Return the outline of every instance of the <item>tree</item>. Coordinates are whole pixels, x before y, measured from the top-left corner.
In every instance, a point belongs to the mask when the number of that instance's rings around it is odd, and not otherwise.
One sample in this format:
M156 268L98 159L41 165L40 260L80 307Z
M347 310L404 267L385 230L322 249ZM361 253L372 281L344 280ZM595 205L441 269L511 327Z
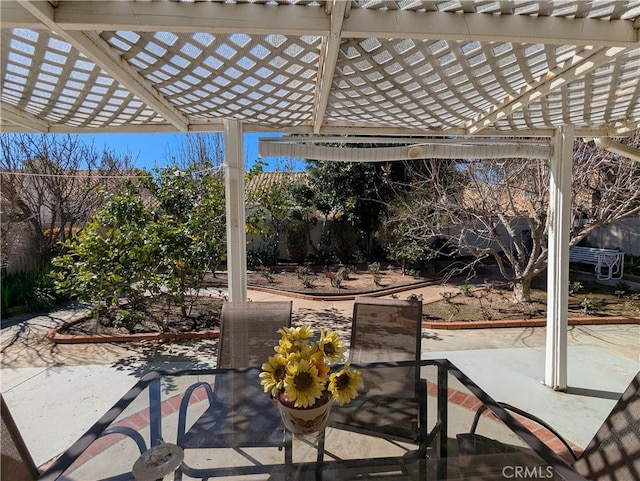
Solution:
M193 171L201 171L209 169L217 170L221 168L224 160L224 139L222 134L218 133L197 133L189 132L182 137L184 141L172 150L168 150L165 154L168 165L172 165L183 170L189 169Z
M404 236L409 241L428 243L439 237L446 239L447 244L456 248L458 253L472 255L472 260L466 267L471 268L479 261L490 256L494 259L502 275L512 284L514 300L520 302L530 301L531 281L546 268L547 256L549 162L545 160L522 160L518 159L470 160L455 162L456 175L445 183L438 181L438 161L424 161L418 169L410 165L412 180L411 192L396 197L396 212L392 222L405 224ZM596 229L628 217L637 216L640 212L640 165L630 160L596 147L593 142L577 138L574 148L572 221L571 246L575 245ZM626 141L631 145L640 146L640 135L638 131ZM582 223L572 222L576 219L585 219Z
M83 225L103 202L100 190L115 191L125 177L130 176L131 160L127 155L121 156L109 151L100 152L91 145L84 144L78 136L42 134L1 134L0 139L1 156L0 161L0 172L3 212L8 214L8 221L3 220L3 235L16 223L25 223L37 250L36 255L40 264L46 265L52 257L60 253L63 245L71 238L75 230Z
M141 172L136 180L125 182L117 193L109 195L106 203L74 238L65 244L69 252L53 260L57 271L57 288L83 301L90 301L115 324L123 324L129 327L141 320L137 305L145 292L155 296L166 293L171 301L180 307L184 318L189 316L187 296L190 289L197 291L201 286L206 272L221 261L225 252L225 231L224 187L220 179L189 169L182 171L173 166L157 171L155 176ZM122 296L130 302L124 306L119 305Z
M126 182L117 193L108 195L105 203L86 224L81 232L66 242L67 253L53 259L56 277L56 288L82 302L92 302L94 314L105 314L115 324L130 327L142 319L136 314L138 302L146 291L159 292L157 244L151 227L152 217L146 209L137 189L131 182ZM128 299L129 304L120 308L121 297Z
M261 260L261 264L268 264L278 259L278 252L281 236L295 207L294 199L291 192L293 181L286 173L281 173L274 182L262 182L258 185L252 185L253 182L259 182L264 173L264 161L257 161L247 175L247 191L246 202L248 206L248 212L246 221L249 231L261 239L267 252L266 258Z
M391 193L390 179L403 178L403 165L395 163L347 163L328 161L307 161L308 181L305 188L294 189L294 196L298 204L305 206L312 206L322 214L321 244L312 246L317 255L326 256L334 237L329 228L329 219L347 221L359 232L362 238L361 249L370 254L373 235L380 225L381 216Z
M412 228L409 223L405 221L399 221L387 224L383 230L384 244L389 257L399 262L401 266L401 271L404 276L410 264L428 260L430 257L428 247L426 243L415 239L411 239L406 233Z
M174 166L168 167L155 171L155 175L146 175L140 178L141 185L146 188L157 203L152 209L153 223L153 237L157 242L158 259L162 272L163 284L181 308L183 317L188 316L187 295L191 288L197 292L201 285L207 271L214 270L221 263L226 252L225 245L226 225L224 191L224 185L221 179L207 173L212 167L209 163L195 163L183 171Z

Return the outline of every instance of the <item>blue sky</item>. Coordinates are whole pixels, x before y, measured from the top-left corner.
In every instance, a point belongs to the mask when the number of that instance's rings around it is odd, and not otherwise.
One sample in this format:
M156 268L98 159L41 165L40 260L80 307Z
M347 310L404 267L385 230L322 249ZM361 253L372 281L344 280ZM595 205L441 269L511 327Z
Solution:
M183 142L184 134L162 133L145 134L141 133L134 133L130 134L77 134L83 142L89 143L93 142L96 149L101 150L106 148L122 155L129 154L134 161L136 167L149 169L166 166L170 161L171 153L177 151L177 147ZM249 162L248 169L252 164L258 157L258 138L263 137L277 136L278 134L244 134L244 141L245 159ZM283 159L264 159L268 162L264 170L284 170ZM304 170L304 162L298 160L295 164L295 170Z

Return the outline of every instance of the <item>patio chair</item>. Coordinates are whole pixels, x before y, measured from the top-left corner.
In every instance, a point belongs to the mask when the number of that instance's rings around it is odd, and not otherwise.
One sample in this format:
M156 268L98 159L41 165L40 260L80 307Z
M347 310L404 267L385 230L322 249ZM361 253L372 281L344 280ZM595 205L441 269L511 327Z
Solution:
M407 367L404 376L396 369L391 370L383 368L367 369L362 371L364 384L363 390L368 396L361 395L347 405L332 410L329 425L340 429L359 432L381 434L388 439L413 443L419 446L418 455L423 458L426 453L427 428L426 423L426 383L420 379L419 368ZM354 304L349 359L353 363L411 361L420 359L422 308L422 300L409 300L356 297ZM323 455L323 440L321 436L319 458Z
M275 447L285 450L285 462L291 462L291 436L284 428L279 413L260 384L258 377L260 371L256 369L230 379L216 379L213 387L207 382L196 383L187 389L180 405L178 425L177 444L185 449L229 447L241 452L243 447ZM259 367L272 355L280 337L278 329L291 326L292 301L277 302L224 302L221 317L217 368L238 368ZM187 413L192 393L198 389L205 389L210 407L187 429ZM188 466L183 465L183 472L188 472ZM242 392L241 396L233 395Z
M5 402L4 397L0 396L0 401L1 417L2 421L0 445L1 449L1 457L0 472L2 481L31 481L36 480L39 475L38 470L30 454L14 420Z
M570 464L577 473L591 481L640 481L640 370L632 380L584 451L578 456L564 438L552 427L541 419L525 411L505 403L499 403L502 407L538 424L554 435L562 444L571 458ZM487 408L483 405L476 413L469 433L457 435L459 455L466 458L465 464L461 461L461 465L472 463L474 456L485 456L484 461L493 457L500 463L499 469L507 462L514 462L510 456L527 455L528 451L479 435L475 433L481 414Z

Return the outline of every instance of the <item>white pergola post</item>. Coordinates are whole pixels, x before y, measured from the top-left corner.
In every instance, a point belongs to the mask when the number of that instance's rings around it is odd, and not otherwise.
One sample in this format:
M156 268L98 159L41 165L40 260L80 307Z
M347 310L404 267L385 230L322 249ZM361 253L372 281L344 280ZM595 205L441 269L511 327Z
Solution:
M242 122L233 120L225 120L224 125L225 147L225 188L226 210L227 257L229 302L247 301L246 262L245 206Z
M549 212L547 286L547 324L546 339L545 384L555 390L564 390L567 386L567 342L569 274L569 242L571 211L571 185L574 133L572 127L565 126L557 129L554 138L554 152L551 159L551 166Z

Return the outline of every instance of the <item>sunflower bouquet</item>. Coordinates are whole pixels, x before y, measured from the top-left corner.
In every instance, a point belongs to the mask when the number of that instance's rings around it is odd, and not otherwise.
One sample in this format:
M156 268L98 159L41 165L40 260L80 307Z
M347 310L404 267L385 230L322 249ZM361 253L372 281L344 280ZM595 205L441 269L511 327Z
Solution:
M361 372L351 368L348 362L333 372L331 366L343 359L345 349L337 334L329 331L321 331L319 340L312 341L313 333L309 327L282 328L278 331L282 337L275 348L276 354L263 364L260 376L265 392L270 392L275 399L284 394L295 408L304 408L312 406L328 393L339 406L347 404L357 397L357 392L363 385Z

